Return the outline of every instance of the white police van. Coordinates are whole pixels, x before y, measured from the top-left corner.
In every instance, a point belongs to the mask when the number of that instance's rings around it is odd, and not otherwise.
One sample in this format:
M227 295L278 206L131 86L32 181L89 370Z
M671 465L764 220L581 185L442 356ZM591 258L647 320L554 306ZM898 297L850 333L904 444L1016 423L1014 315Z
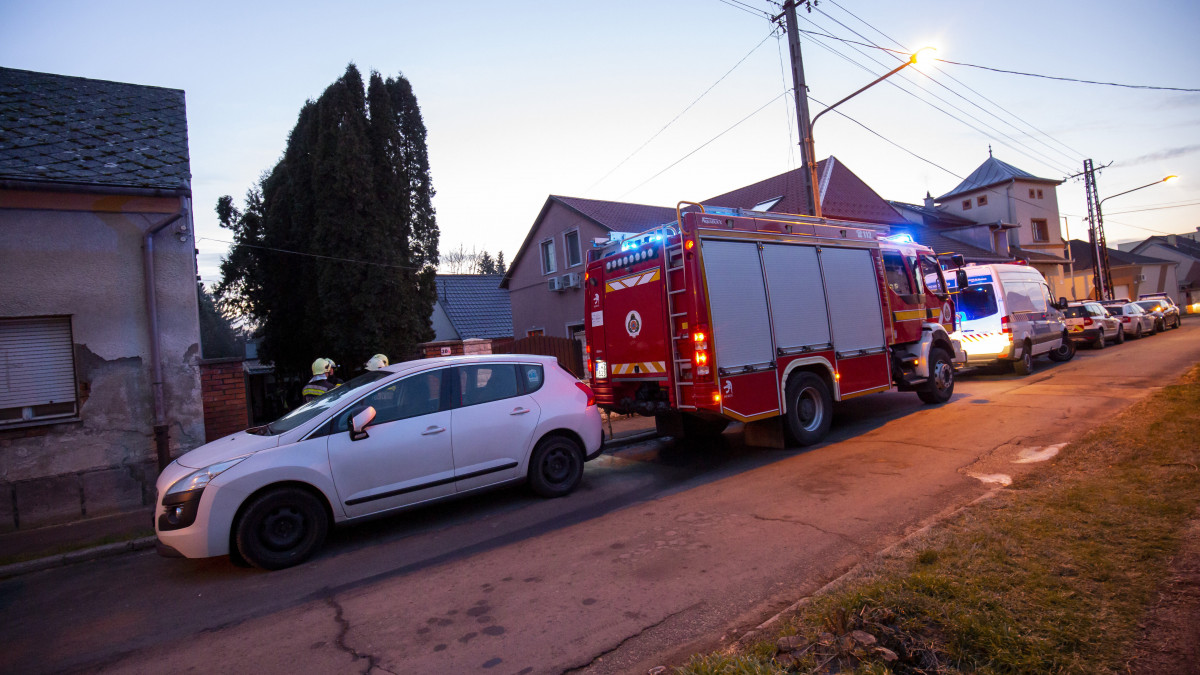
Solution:
M1075 350L1069 338L1061 308L1066 306L1065 297L1054 303L1044 276L1035 269L1025 265L1009 264L973 265L961 267L966 276L966 288L958 288L960 276L953 270L945 276L953 291L957 313L957 331L950 337L959 340L967 356L967 366L978 366L1004 362L1011 363L1017 374L1026 375L1032 373L1034 357L1045 354L1053 361L1068 361L1074 356Z

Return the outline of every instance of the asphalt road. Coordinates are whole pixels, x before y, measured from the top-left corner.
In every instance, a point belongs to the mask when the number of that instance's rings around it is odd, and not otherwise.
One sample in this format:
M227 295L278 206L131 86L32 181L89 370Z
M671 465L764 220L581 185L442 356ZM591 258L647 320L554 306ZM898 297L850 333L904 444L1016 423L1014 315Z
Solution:
M860 397L839 406L829 441L813 448L785 450L746 449L737 430L704 448L658 440L622 449L588 464L581 489L565 499L543 500L512 488L339 531L313 561L273 574L234 567L226 560L168 560L147 551L0 581L0 672L187 672L630 673L681 661L695 651L717 648L929 522L996 486L978 478L1038 470L1038 463L1015 463L1030 452L1067 441L1200 362L1200 321L1192 319L1183 328L1099 351L1083 350L1066 365L1039 359L1033 376L978 372L960 377L951 403L924 407L913 393Z

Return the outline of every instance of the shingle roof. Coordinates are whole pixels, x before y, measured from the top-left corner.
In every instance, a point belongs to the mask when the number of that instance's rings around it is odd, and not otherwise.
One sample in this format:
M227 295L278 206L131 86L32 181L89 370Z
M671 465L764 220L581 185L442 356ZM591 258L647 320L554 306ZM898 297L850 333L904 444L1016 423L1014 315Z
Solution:
M834 157L830 157L818 163L818 175L820 183L822 215L828 218L837 218L884 224L895 224L906 222L886 201ZM804 192L804 169L796 169L703 201L707 205L749 209L768 200L783 198L770 208L772 212L797 214L806 212L807 207Z
M1014 257L1025 260L1029 262L1042 263L1066 263L1067 259L1059 255L1048 253L1044 251L1022 248L1018 246L1011 246L1010 251Z
M891 228L891 232L896 233L904 232L910 234L916 242L931 248L939 255L954 253L963 255L967 262L985 263L1004 262L1011 262L1012 258L948 237L934 228L910 222Z
M170 189L186 187L190 180L185 98L183 90L112 82L5 68L0 68L0 179Z
M1143 244L1152 242L1161 246L1172 249L1184 255L1194 258L1200 259L1200 243L1185 237L1176 237L1174 244L1169 243L1168 238L1163 236L1152 236L1146 240Z
M1110 266L1145 265L1171 263L1169 261L1110 248L1108 254ZM1069 240L1071 256L1074 261L1074 270L1092 269L1092 260L1091 245L1088 241L1076 240Z
M676 220L676 211L672 208L551 195L549 199L557 201L585 216L605 228L622 232L641 232Z
M437 300L461 339L511 337L513 333L510 297L508 291L498 288L503 275L440 275L436 276Z
M989 155L989 158L984 162L955 188L949 192L939 197L935 201L942 202L956 196L1016 179L1049 183L1056 185L1063 181L1037 177Z
M974 221L939 209L935 207L928 207L921 205L889 200L888 203L898 210L907 210L922 217L924 224L933 226L954 227L979 225Z

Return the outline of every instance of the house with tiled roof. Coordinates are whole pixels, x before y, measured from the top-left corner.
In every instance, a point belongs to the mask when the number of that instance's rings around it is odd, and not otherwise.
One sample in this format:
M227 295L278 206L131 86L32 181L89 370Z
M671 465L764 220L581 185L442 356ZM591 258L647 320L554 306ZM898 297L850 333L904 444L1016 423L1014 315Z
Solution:
M1134 300L1143 295L1166 292L1174 298L1173 290L1179 289L1178 263L1174 261L1111 248L1107 250L1113 298L1126 298ZM1061 294L1073 300L1097 299L1094 289L1095 260L1099 252L1090 242L1079 240L1069 240L1069 248L1071 261L1067 272L1068 290Z
M182 90L0 68L0 290L0 494L0 533L99 517L149 516L158 470L174 457L205 442L201 389L198 310L185 98Z
M480 353L493 353L495 348L513 342L510 294L499 286L504 275L494 274L483 275L452 274L436 276L437 295L431 319L435 340L420 345L425 357Z
M1175 262L1177 266L1177 285L1174 289L1168 288L1164 290L1172 295L1173 300L1178 304L1189 306L1200 302L1200 227L1195 233L1178 235L1153 236L1129 248L1129 252Z

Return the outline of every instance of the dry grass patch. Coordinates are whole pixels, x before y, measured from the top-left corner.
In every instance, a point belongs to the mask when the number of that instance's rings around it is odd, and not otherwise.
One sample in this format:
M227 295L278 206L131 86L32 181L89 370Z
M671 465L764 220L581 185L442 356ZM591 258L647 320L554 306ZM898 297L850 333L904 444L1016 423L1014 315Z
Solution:
M1200 368L1194 369L1178 384L1166 387L1064 449L1056 459L989 499L974 505L874 569L813 600L787 621L779 635L737 653L697 656L678 673L858 672L863 673L1123 673L1142 616L1167 572L1188 522L1200 505Z

